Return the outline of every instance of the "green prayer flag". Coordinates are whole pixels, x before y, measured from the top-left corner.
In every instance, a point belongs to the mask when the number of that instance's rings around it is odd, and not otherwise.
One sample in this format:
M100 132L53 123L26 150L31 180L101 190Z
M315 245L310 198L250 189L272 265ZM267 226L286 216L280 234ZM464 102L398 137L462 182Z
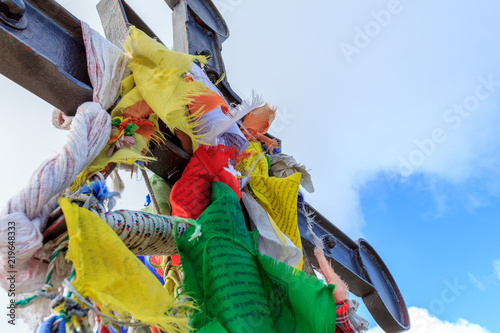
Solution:
M239 201L233 191L225 183L213 182L211 190L211 204L196 221L201 227L201 236L190 240L195 230L194 226L187 229L177 241L177 246L182 262L185 275L184 282L185 291L197 301L200 310L193 315L191 326L203 333L214 332L244 333L257 332L302 333L333 332L335 328L335 303L333 297L333 285L326 286L316 278L267 256L258 254L256 245L257 233L248 233Z

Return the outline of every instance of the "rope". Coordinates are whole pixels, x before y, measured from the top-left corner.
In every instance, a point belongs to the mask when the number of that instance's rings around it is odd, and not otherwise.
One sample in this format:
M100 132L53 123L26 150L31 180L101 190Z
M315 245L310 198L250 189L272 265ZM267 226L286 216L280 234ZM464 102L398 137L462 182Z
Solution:
M69 116L67 115L62 111L58 109L54 109L52 113L52 123L55 128L63 130L70 130L72 121L73 121L74 116Z
M27 297L16 302L16 306L23 308L28 306L32 304L32 303L40 294L44 294L53 290L53 286L50 282L55 268L57 257L61 254L63 250L67 248L69 240L67 232L66 232L55 241L59 243L55 248L50 258L48 269L45 281L45 285L41 289L41 290L31 297Z

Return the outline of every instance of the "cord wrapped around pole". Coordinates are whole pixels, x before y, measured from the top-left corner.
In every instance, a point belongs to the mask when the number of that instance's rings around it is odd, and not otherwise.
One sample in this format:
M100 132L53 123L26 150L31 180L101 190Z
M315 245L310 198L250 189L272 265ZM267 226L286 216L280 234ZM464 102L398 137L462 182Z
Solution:
M100 217L109 225L132 252L137 255L149 256L153 255L168 256L177 254L177 250L173 232L176 232L179 238L190 224L194 224L195 221L178 217L146 213L146 212L126 210L119 210L108 212L103 204L93 195L81 196L73 200L85 202L84 207Z

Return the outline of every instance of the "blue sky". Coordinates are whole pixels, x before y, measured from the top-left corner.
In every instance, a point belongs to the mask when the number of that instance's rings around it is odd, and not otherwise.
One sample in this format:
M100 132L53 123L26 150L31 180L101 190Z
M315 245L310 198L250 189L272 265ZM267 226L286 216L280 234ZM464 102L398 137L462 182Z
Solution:
M414 332L498 332L493 314L498 311L497 301L500 291L500 276L494 265L500 258L496 239L500 233L499 221L500 121L498 84L500 80L499 5L489 1L463 2L445 1L357 1L345 2L313 1L309 2L289 1L285 7L282 2L240 1L225 13L233 37L225 43L224 52L230 81L234 87L254 88L283 109L271 131L283 139L284 150L312 169L316 193L305 198L354 239L362 237L368 240L382 257L394 276L410 309ZM247 45L243 53L237 39L242 38Z
M500 295L499 271L495 272L494 261L499 259L498 246L498 226L500 197L491 197L479 207L473 207L458 193L463 192L481 196L473 182L458 186L437 180L429 180L421 175L412 176L407 182L390 186L383 174L361 188L361 204L366 222L365 233L371 242L377 246L378 251L383 252L385 261L395 276L409 306L425 308L441 319L453 322L461 317L475 323L480 323L492 332L496 332L496 320L492 315L498 308L495 303ZM437 187L441 197L438 201L429 186Z
M500 251L497 246L500 194L500 111L500 3L484 0L472 2L416 0L302 1L216 0L229 26L231 37L222 45L229 83L244 98L254 89L270 103L279 107L278 116L270 132L283 139L283 150L311 169L316 193L305 196L319 211L354 239L363 237L375 248L390 269L402 292L413 320L412 332L499 332L495 321L500 293ZM2 164L0 185L3 189L0 202L4 202L22 186L39 163L57 151L64 142L65 134L52 128L50 121L51 107L1 78L0 82L4 128L0 135L3 142L16 142L5 150L9 163ZM172 45L170 10L162 0L131 0L130 3L167 45ZM102 32L95 8L96 1L60 0L75 15ZM120 207L140 208L146 191L141 182L130 182ZM6 102L6 96L17 103ZM20 120L19 114L30 114Z

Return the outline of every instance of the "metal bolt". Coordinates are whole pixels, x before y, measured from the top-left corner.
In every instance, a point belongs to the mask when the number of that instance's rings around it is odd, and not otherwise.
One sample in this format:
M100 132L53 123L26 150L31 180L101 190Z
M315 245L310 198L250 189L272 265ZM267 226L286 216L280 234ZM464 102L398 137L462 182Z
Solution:
M202 51L201 50L200 55L202 55L208 58L209 61L212 57L212 52L208 49L206 49Z
M25 8L26 8L23 0L0 0L0 12L4 14L7 18L17 21L21 20L25 12Z
M336 242L334 237L331 235L327 235L323 237L323 243L325 247L329 250L334 248L336 246Z

